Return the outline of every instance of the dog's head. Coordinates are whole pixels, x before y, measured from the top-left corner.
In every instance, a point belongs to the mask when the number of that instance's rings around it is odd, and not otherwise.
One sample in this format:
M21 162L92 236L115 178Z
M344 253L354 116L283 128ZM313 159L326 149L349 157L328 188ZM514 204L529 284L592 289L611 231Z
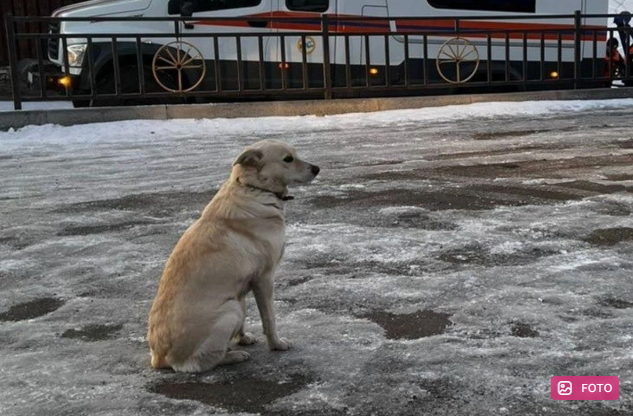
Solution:
M295 149L283 142L275 140L265 140L256 143L246 148L234 163L232 176L242 185L249 186L274 193L281 197L286 195L287 187L312 181L320 171L320 167L301 160L297 155Z

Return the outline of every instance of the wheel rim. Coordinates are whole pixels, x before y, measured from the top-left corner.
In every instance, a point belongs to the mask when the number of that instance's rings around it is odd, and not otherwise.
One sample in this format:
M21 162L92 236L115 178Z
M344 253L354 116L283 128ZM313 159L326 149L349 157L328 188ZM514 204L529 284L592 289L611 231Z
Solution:
M469 81L476 73L480 63L480 59L478 51L475 45L468 40L460 37L456 37L448 40L440 47L436 61L436 65L439 75L447 82L455 84L459 84ZM454 68L456 72L452 73L448 72L449 68Z
M155 53L152 64L152 69L153 75L156 81L161 87L167 91L177 93L184 93L192 91L199 87L205 77L206 71L206 64L200 51L193 45L187 42L181 41L176 41L164 45ZM194 74L195 83L185 89L184 82L184 70ZM170 87L167 82L168 79L176 79L176 87Z

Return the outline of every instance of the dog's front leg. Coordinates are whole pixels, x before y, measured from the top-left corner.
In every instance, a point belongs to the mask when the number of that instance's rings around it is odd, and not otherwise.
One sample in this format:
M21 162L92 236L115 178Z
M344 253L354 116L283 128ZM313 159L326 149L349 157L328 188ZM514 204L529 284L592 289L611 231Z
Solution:
M245 332L244 323L242 321L242 325L239 331L239 345L252 345L256 343L256 338L250 334ZM246 315L246 300L244 296L240 301L244 318Z
M263 276L256 282L252 285L253 291L262 321L263 331L267 338L269 349L282 351L287 350L290 346L290 342L277 336L274 310L273 291L273 277L271 272Z

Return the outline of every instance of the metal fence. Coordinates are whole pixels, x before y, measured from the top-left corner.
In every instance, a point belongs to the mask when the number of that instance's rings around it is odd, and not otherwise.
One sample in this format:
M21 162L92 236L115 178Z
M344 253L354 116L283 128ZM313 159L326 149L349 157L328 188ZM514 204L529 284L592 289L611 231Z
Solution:
M620 36L615 28L584 24L589 19L604 19L605 24L614 15L583 15L577 12L572 15L532 16L527 24L524 17L511 16L501 17L344 17L315 14L314 18L251 17L211 18L174 17L164 18L63 18L6 16L7 47L11 69L12 91L15 109L20 109L23 101L72 100L77 105L105 105L250 99L326 98L381 96L608 87L617 79L626 85L633 81L629 63L633 56L626 46L618 61L613 50L607 51L606 40L630 35L630 28L622 28ZM20 88L16 44L26 40L34 41L36 63L28 78L32 88L31 94ZM100 29L85 33L59 33L62 22L69 24L84 23ZM24 33L18 30L25 23L45 23L50 29L45 33ZM108 28L121 25L154 28L146 31L113 31ZM229 31L226 27L248 24L249 30ZM84 44L73 55L67 47ZM85 57L78 64L75 60L77 53ZM539 18L549 23L538 24Z
M17 16L25 15L34 16L48 16L55 10L71 4L78 3L83 0L0 0L0 15L4 16L11 14ZM8 62L8 58L6 48L6 32L4 24L4 18L0 22L0 65L4 65ZM19 58L27 58L34 55L35 51L35 47L32 43L26 42L22 42L18 46L17 51ZM46 28L43 26L34 24L24 25L20 28L20 32L36 32Z

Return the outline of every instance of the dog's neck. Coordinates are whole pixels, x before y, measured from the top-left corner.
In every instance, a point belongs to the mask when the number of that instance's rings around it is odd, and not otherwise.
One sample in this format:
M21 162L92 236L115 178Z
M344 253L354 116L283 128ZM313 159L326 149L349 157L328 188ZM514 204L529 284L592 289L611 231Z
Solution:
M242 184L242 186L256 190L264 193L268 193L273 195L278 199L285 202L288 201L292 200L295 198L293 196L285 195L282 193L278 193L268 190L251 185L247 184Z
M285 202L295 198L287 195L287 187L282 192L278 192L258 186L243 178L238 175L234 180L237 185L241 187L257 191L262 193L271 194L275 196L279 200Z

